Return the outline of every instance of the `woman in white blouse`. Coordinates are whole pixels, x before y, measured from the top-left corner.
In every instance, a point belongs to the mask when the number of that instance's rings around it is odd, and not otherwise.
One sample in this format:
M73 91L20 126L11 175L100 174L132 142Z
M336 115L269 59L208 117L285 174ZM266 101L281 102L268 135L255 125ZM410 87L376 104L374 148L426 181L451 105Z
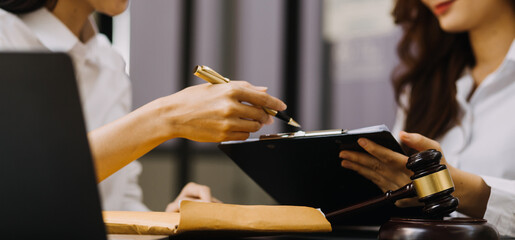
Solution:
M267 94L266 88L253 86L245 82L234 82L218 85L203 84L187 88L177 93L156 100L130 113L131 98L130 81L125 72L125 64L120 55L114 51L106 37L98 33L90 17L92 12L97 11L113 16L122 13L126 8L129 1L123 0L0 0L0 50L19 50L58 51L67 52L74 61L83 108L89 133L90 144L95 163L104 209L109 210L130 210L143 211L148 210L141 202L141 190L136 182L141 169L139 163L133 161L168 139L181 137L203 142L215 142L246 139L250 132L254 132L273 120L259 106L265 106L278 110L283 110L287 107L283 102ZM216 201L211 195L208 187L189 183L174 202L168 206L167 210L178 211L178 199L199 199L205 201ZM255 107L240 103L249 102Z
M401 63L394 75L393 84L400 107L394 131L399 137L404 146L415 152L433 148L442 151L445 157L443 163L447 164L456 185L454 194L460 201L458 212L472 217L485 218L498 229L501 235L515 236L515 28L515 0L398 0L393 12L396 22L404 28L404 35L400 42L398 50ZM354 170L376 183L383 191L396 189L408 183L412 173L405 168L407 157L384 148L366 139L361 139L357 142L371 155L347 151L340 152L343 167ZM414 198L398 203L403 207L416 203Z

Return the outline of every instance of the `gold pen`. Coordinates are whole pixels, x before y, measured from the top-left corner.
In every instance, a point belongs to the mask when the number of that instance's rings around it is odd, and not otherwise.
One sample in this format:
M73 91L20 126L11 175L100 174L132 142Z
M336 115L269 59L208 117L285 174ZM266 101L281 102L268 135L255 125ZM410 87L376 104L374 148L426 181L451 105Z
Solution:
M212 84L230 83L230 79L226 78L219 74L217 72L206 66L201 66L197 65L194 70L194 75ZM274 116L288 123L289 125L300 128L301 126L294 120L286 114L284 112L278 111L264 107L263 106L264 111L270 115Z

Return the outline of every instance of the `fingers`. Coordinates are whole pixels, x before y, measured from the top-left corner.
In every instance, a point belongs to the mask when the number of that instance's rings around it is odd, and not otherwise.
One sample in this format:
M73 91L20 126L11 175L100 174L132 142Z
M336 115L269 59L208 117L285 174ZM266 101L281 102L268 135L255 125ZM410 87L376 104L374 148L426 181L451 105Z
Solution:
M430 139L422 135L414 133L408 133L404 131L401 131L399 135L402 142L407 146L417 151L423 151L431 149L435 149L443 154L443 152L440 145L437 141ZM445 156L442 156L441 161L440 159L441 164L445 164L449 167L453 167L452 166L448 164L445 158Z
M190 181L183 189L180 194L184 197L199 199L202 201L210 201L211 199L211 191L209 187L191 182Z
M175 201L167 205L166 209L164 210L167 212L179 212L179 206L178 202Z
M255 120L263 124L267 123L269 120L269 116L261 107L255 106L250 106L245 104L241 104L240 108L238 112L233 112L234 116L242 118L251 120Z
M356 167L364 167L375 173L383 170L383 164L379 161L373 157L365 153L354 152L344 151L340 151L340 157L345 161L342 161L342 167L344 164L344 162L348 162L353 163L359 165L352 165L352 171L353 170L357 171ZM367 175L371 175L373 174L369 174Z
M233 86L228 88L226 94L232 98L234 102L230 102L224 107L226 117L237 117L245 119L258 121L262 124L272 124L274 119L263 110L264 106L281 111L286 109L286 105L278 99L267 94L265 90L269 89L265 87L257 87L243 81L232 81ZM240 129L234 131L248 131ZM255 132L256 130L249 132Z
M179 200L177 198L175 201L168 204L165 210L165 212L179 212L180 210L180 203L183 201L189 201L206 202L219 203L223 203L223 202L214 197L211 198L210 201L204 201L194 197L185 197Z
M376 172L373 168L366 167L358 163L358 162L347 159L343 159L341 163L342 167L355 171L361 175L375 183L376 185L380 185L382 181L382 176Z
M202 185L198 185L198 187L197 191L198 191L197 195L201 201L210 202L212 197L211 195L211 191L209 187Z
M363 149L376 158L384 163L400 163L404 165L406 164L407 158L407 157L402 154L393 151L365 138L360 138L359 140L358 138L358 143Z
M183 198L178 198L169 204L167 206L165 210L167 212L179 212L180 210L180 206L181 202L185 200L190 201L199 201L199 199L198 198L188 197L181 197Z
M405 167L408 157L377 144L365 138L360 138L357 143L368 153L349 151L341 151L339 156L343 159L341 163L343 167L355 171L361 175L375 183L382 191L397 189L410 181L409 177L412 173Z
M166 207L166 212L179 212L180 206L180 202L184 200L195 201L206 202L210 202L221 203L221 201L212 196L210 188L208 186L202 185L193 182L189 182L182 190L178 197L171 203Z
M422 151L430 149L434 149L436 150L441 151L441 148L439 143L431 139L425 137L419 134L413 133L408 133L404 131L401 131L399 135L401 141L407 146L416 150L417 151Z
M249 84L244 82L231 82L231 88L229 94L236 98L239 102L247 102L255 106L267 107L275 110L282 111L286 109L286 104L280 100L268 94L261 90L257 90Z
M236 118L227 118L227 119L199 122L205 126L212 126L207 128L201 129L195 127L191 128L194 133L190 134L189 138L196 141L203 141L198 139L203 139L208 138L210 142L219 142L237 140L244 140L249 138L251 132L256 132L264 125L256 121L244 119Z
M237 80L233 80L230 82L239 85L243 87L252 88L258 91L265 92L268 90L268 87L262 86L255 86L246 81Z
M230 118L220 121L218 128L222 131L228 133L233 132L255 132L259 130L262 126L261 122L251 120L236 118Z
M253 86L251 87L258 91L264 92L266 93L268 89L268 87L260 86Z
M267 118L265 122L263 122L263 124L268 125L272 124L274 122L274 118L270 115L267 114Z
M249 132L232 132L229 134L223 139L219 142L226 141L230 141L245 140L249 138L250 134Z

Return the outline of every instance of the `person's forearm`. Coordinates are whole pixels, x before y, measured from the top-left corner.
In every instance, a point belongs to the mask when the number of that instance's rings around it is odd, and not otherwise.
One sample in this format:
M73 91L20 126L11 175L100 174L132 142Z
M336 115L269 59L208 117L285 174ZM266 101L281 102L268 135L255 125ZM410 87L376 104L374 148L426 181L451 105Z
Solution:
M219 85L204 84L192 86L171 95L160 98L138 109L126 116L114 122L93 131L88 134L96 168L99 182L106 178L132 161L140 157L166 140L179 137L201 142L216 142L247 139L250 133L257 131L271 118L261 107L265 107L279 111L285 110L286 106L282 101L267 94L263 89L244 82L233 82ZM251 107L243 102L252 103Z
M164 128L168 125L162 122L163 118L159 117L160 113L160 101L156 100L136 110L122 118L95 130L91 131L88 135L90 146L96 169L97 177L99 183L134 160L140 157L166 140L171 138L169 130Z
M463 171L458 169L451 166L448 166L452 176L455 186L455 191L453 195L459 199L458 211L471 217L481 218L484 216L490 195L490 188L480 176Z

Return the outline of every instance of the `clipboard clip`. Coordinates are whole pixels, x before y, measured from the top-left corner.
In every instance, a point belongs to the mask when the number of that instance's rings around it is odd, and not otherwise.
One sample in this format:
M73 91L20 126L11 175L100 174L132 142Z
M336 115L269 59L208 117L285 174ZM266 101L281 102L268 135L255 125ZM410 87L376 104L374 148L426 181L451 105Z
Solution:
M346 129L333 129L331 130L307 131L306 132L302 131L293 132L289 133L266 134L260 136L258 140L263 140L282 139L286 138L305 137L322 136L346 134L349 131Z

